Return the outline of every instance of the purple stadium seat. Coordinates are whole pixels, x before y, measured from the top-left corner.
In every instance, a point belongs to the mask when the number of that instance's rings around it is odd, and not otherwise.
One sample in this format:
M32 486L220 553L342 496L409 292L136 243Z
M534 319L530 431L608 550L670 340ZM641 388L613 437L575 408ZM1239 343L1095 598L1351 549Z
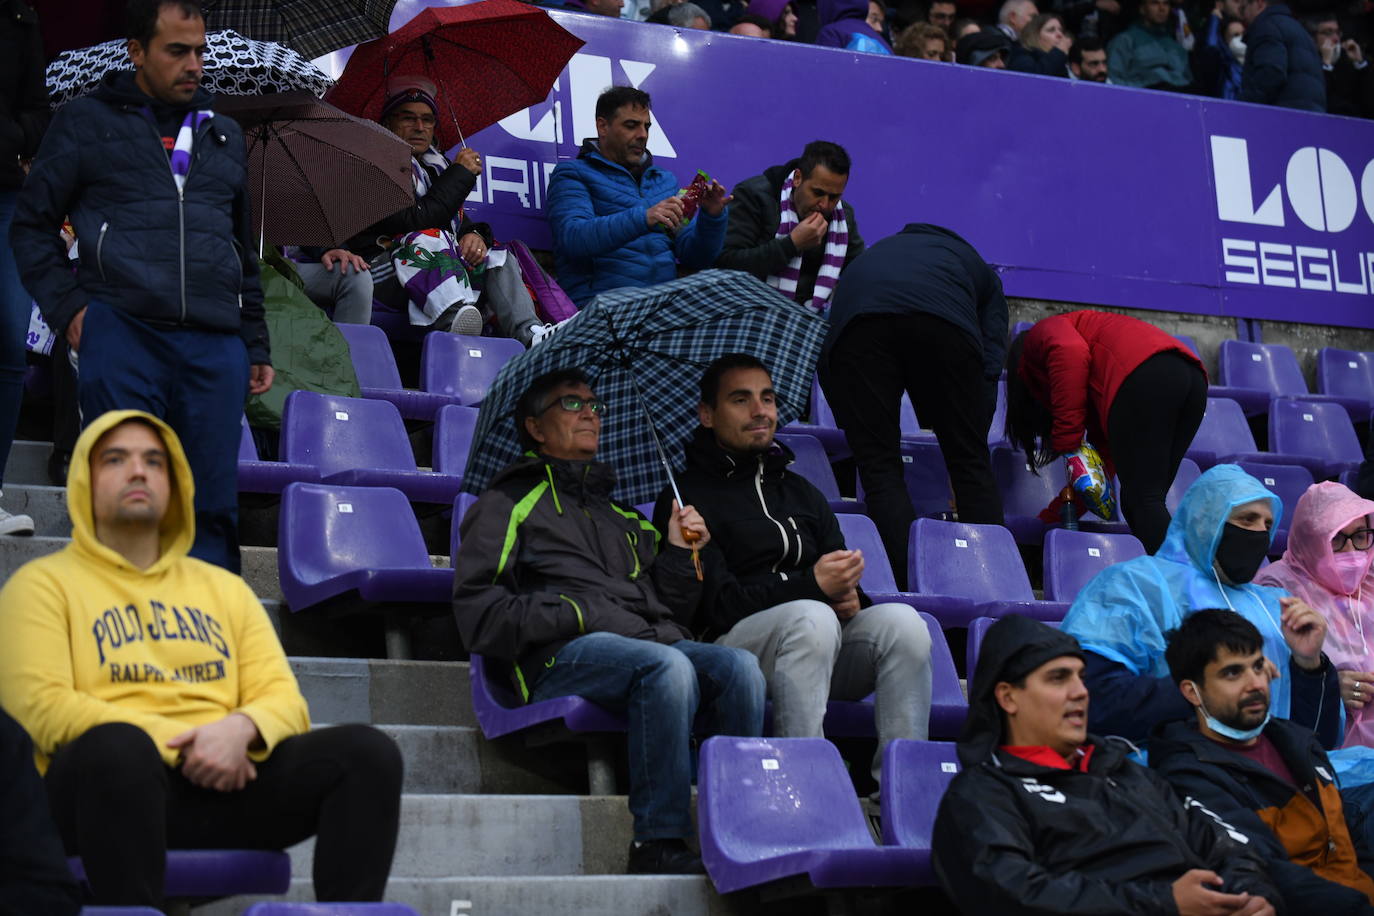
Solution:
M975 670L981 644L989 627L996 621L991 617L980 617L973 620L969 626L966 650L966 659L968 678L971 685ZM1056 628L1060 627L1060 621L1043 621L1048 625Z
M724 893L796 878L815 888L910 886L929 864L928 852L875 845L845 766L833 743L819 738L770 739L717 736L707 739L701 747L699 767L698 823L703 862L718 892Z
M903 439L900 449L905 485L917 516L940 516L954 511L954 503L947 470L940 447L935 441L921 442ZM861 482L856 481L856 494L861 501L866 499Z
M1243 461L1282 462L1282 458L1258 450L1244 412L1233 399L1213 396L1208 398L1204 417L1187 452L1187 457L1204 470L1221 463L1237 463Z
M452 606L453 570L432 567L421 532L404 494L391 487L349 487L296 483L283 490L278 537L278 566L282 592L293 613L355 591L362 601L373 603Z
M420 374L421 384L425 391L451 397L461 404L471 406L480 404L500 370L509 360L525 352L526 348L517 340L505 338L475 337L447 333L426 335L422 348Z
M462 484L462 477L418 470L402 418L394 405L386 401L329 396L298 389L287 396L282 421L282 454L285 461L319 468L321 483L349 486L396 487L414 502L451 505Z
M1171 514L1175 513L1185 493L1200 476L1202 472L1197 463L1185 457L1181 462L1178 470L1165 497L1166 507Z
M244 416L241 423L241 435L237 467L237 487L240 492L268 494L279 494L286 485L295 482L318 482L319 471L313 467L280 461L263 461L259 459L251 431Z
M795 433L811 435L820 441L831 461L835 461L850 457L852 453L843 432L839 429L818 380L813 378L811 393L811 413L809 421L798 421L781 428L781 432Z
M918 518L913 524L908 544L908 580L915 589L917 606L936 617L944 627L965 627L977 616L999 617L1006 614L1019 613L1041 620L1060 620L1067 610L1067 603L1036 600L1011 532L1003 527Z
M265 902L255 904L244 911L242 916L421 916L416 910L402 903L317 903L295 902Z
M1269 408L1269 435L1271 451L1285 456L1291 460L1276 463L1300 463L1312 472L1314 479L1335 478L1345 471L1358 467L1363 460L1363 451L1346 410L1338 404L1292 399L1274 399Z
M885 844L929 851L931 847L933 827L940 801L950 782L960 770L955 744L950 742L903 740L893 740L884 748L882 784L880 803L883 839ZM932 883L933 873L927 868L916 884Z
M1201 354L1194 338L1188 335L1173 335L1179 342L1183 344L1196 356L1200 358Z
M1316 402L1328 402L1338 404L1361 420L1369 411L1368 398L1350 398L1337 395L1311 395L1292 349L1282 345L1227 340L1222 342L1219 352L1219 369L1222 386L1214 386L1208 391L1212 397L1231 397L1238 401L1249 417L1264 413L1273 397L1293 397Z
M1044 592L1047 600L1072 602L1082 587L1105 567L1144 555L1146 551L1138 539L1128 534L1107 534L1056 529L1047 533L1044 545L1043 570Z
M432 420L439 409L446 405L456 403L454 398L440 394L404 388L390 343L385 332L377 326L344 323L337 326L349 345L353 365L363 397L389 401L397 407L402 417L417 420Z
M441 408L435 416L432 452L432 466L436 473L462 478L466 467L479 412L478 408L450 404Z
M506 663L487 660L475 653L470 656L470 679L474 711L485 738L492 739L550 722L559 722L571 732L624 732L628 728L624 715L612 712L593 702L576 696L568 696L526 704L512 687L506 674L509 668Z
M1270 556L1280 556L1286 547L1291 517L1298 500L1314 482L1311 473L1303 467L1247 462L1242 462L1238 465L1248 473L1260 480L1263 485L1281 498L1284 510L1278 522L1270 549Z
M1040 470L1038 474L1033 473L1024 453L1003 448L992 449L992 468L997 487L1002 497L1005 522L1018 544L1037 545L1044 540L1047 526L1039 517L1039 513L1047 507L1064 487L1064 474L1058 461Z
M1033 321L1016 321L1011 327L1010 332L1010 338L1014 339L1019 335L1028 331L1034 325Z
M1374 407L1374 353L1324 347L1318 351L1317 372L1318 388L1323 394L1339 396L1361 402L1364 406L1361 415L1351 411L1352 419L1358 422L1368 419L1368 414Z
M862 502L842 499L828 456L823 446L815 436L786 430L776 433L776 439L789 447L796 457L790 469L812 483L826 498L832 511L836 513L863 513L866 509Z
M451 558L456 556L461 542L460 527L463 518L467 510L478 498L475 494L461 493L454 500L451 522Z
M188 850L168 850L163 892L167 898L217 898L242 894L283 894L289 889L291 874L290 858L286 853L277 851L247 850L192 849ZM86 878L82 859L70 856L67 861L73 877L84 884Z

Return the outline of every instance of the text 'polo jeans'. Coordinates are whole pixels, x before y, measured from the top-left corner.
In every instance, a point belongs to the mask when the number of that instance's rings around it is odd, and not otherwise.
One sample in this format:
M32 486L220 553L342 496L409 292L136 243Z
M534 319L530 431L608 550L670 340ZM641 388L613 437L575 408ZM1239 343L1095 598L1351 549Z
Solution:
M691 836L690 790L692 765L690 739L698 708L705 708L709 733L758 737L762 728L765 694L764 678L753 655L742 650L684 639L670 646L601 631L576 638L559 650L551 666L543 670L531 693L531 702L571 695L580 696L628 716L629 802L637 841Z

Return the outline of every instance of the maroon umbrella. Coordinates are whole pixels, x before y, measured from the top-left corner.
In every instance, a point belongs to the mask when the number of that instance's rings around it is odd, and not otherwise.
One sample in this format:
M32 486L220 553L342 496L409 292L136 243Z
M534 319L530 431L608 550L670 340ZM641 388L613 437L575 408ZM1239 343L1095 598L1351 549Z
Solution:
M462 142L462 138L545 99L555 80L583 42L558 24L543 9L515 0L482 0L462 6L426 8L399 30L355 48L342 75L327 99L338 107L362 117L378 120L383 105L388 78L394 75L424 75L440 90L437 143L444 150Z

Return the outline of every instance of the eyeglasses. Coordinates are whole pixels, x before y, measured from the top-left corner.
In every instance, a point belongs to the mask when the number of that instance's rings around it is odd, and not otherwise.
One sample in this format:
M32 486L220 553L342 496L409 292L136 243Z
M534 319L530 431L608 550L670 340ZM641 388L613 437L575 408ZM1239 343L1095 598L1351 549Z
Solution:
M571 413L580 413L584 407L589 408L596 417L604 417L607 409L606 403L596 398L586 399L570 395L560 397L545 407L543 413L557 406Z
M1369 550L1374 544L1374 529L1368 528L1361 528L1349 534L1338 532L1332 537L1332 548L1334 553L1343 550L1347 542L1351 543L1356 550Z

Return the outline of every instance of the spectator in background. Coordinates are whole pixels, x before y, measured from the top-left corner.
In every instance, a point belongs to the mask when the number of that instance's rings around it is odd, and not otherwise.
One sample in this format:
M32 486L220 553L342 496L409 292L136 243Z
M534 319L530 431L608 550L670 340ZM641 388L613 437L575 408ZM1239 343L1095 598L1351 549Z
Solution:
M1021 30L1040 12L1033 0L1005 0L999 10L997 28L1012 43L1019 41Z
M865 53L892 54L892 49L881 33L872 28L868 21L871 0L819 0L818 4L821 26L814 44L825 47L832 47Z
M951 61L953 57L951 40L946 30L930 23L917 22L910 26L897 37L894 48L897 55L933 61Z
M668 24L680 28L688 28L700 30L711 30L711 19L702 7L688 0L668 6Z
M1019 41L1011 47L1008 69L1050 76L1068 77L1068 53L1074 41L1065 31L1061 17L1054 13L1042 13L1034 17L1023 27Z
M926 17L926 21L944 31L948 36L951 32L957 15L957 6L954 0L932 0Z
M796 40L798 16L792 2L788 0L751 0L747 10L748 14L758 16L770 23L771 37L780 40Z
M869 0L868 14L865 21L873 30L886 39L888 38L887 25L887 14L885 6L878 0Z
M1214 97L1234 100L1239 97L1243 65L1246 54L1243 22L1215 12L1208 17L1202 40L1193 54L1194 70L1199 90Z
M989 28L965 35L958 40L955 47L956 63L993 69L1006 69L1011 43L1000 30Z
M1354 39L1343 39L1340 23L1336 16L1328 14L1310 17L1304 22L1318 47L1325 77L1328 113L1374 119L1374 68L1370 67L1359 42Z
M1246 55L1238 100L1316 112L1326 112L1326 84L1320 55L1316 44L1284 3L1269 3L1265 0L1244 0L1243 17L1246 24ZM1144 0L1148 3L1161 0Z
M646 92L621 85L605 90L597 100L595 121L598 137L586 139L576 159L559 163L550 175L546 203L560 285L580 307L602 291L628 286L649 286L676 278L678 263L691 270L710 266L718 256L726 233L728 192L715 181L702 196L695 217L686 222L677 177L656 165L647 149L651 120L651 98Z
M1101 83L1109 82L1108 76L1109 68L1107 52L1104 44L1101 39L1093 37L1077 39L1069 53L1069 73L1074 79Z
M959 18L951 27L950 31L951 41L957 45L958 41L967 35L974 34L981 31L982 27L976 20L969 18Z
M1119 85L1181 91L1187 89L1192 82L1187 52L1175 38L1171 22L1172 10L1169 0L1141 0L1139 20L1108 43L1110 80L1113 84Z
M729 34L747 37L766 38L772 37L772 24L761 16L747 12L729 30Z

